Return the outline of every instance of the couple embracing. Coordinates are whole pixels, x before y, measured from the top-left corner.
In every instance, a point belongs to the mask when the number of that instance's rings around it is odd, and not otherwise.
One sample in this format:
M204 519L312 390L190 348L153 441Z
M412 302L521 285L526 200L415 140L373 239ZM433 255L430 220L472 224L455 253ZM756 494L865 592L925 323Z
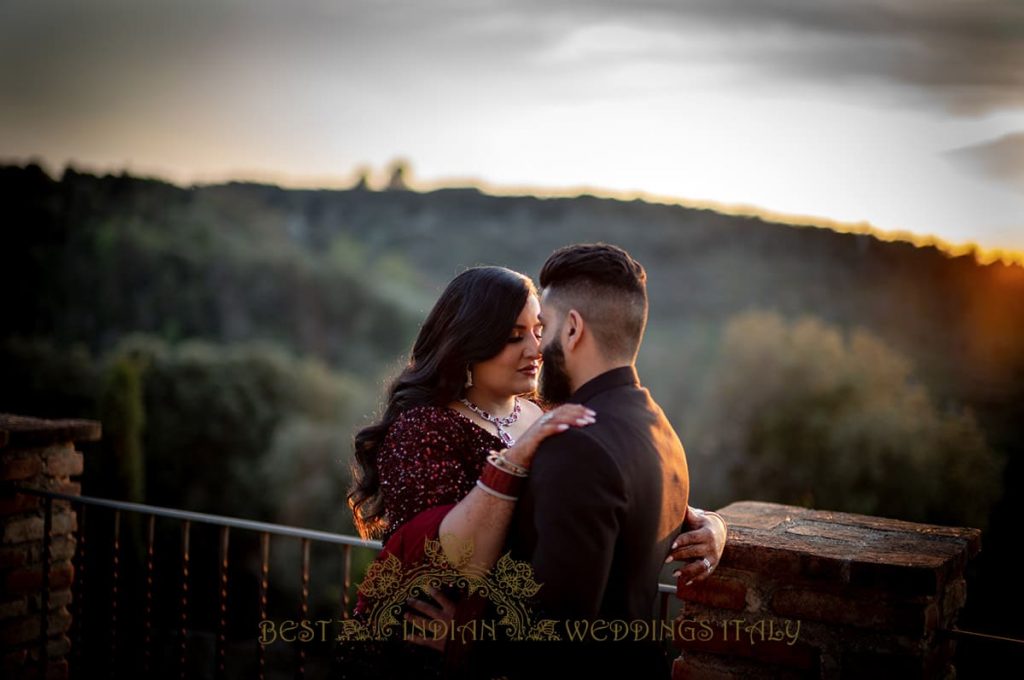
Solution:
M407 365L390 387L381 419L355 435L354 484L348 499L360 534L384 541L375 565L396 557L408 570L425 561L430 541L470 574L491 569L503 554L529 564L539 589L531 600L538 616L555 621L652 621L660 572L668 561L683 562L675 574L685 582L706 578L717 564L724 546L726 526L719 516L688 507L689 477L683 446L661 409L640 384L634 365L648 316L645 268L620 247L598 243L566 246L553 253L541 268L538 291L529 277L501 267L476 267L461 273L447 286L421 328ZM340 677L527 677L606 674L619 667L633 677L668 677L670 670L662 644L655 642L481 642L470 645L418 636L413 639L338 644L334 669ZM480 603L454 590L433 590L428 597L408 602L403 617L412 622L457 621L481 614ZM354 618L365 618L375 602L362 590Z

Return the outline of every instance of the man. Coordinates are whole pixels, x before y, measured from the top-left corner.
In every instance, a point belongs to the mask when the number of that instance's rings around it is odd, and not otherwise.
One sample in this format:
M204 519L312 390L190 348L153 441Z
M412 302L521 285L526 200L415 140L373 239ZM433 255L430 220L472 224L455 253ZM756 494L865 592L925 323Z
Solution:
M540 273L543 366L540 387L542 396L553 403L570 402L586 405L597 413L596 423L585 428L574 428L542 442L514 513L507 543L514 560L530 561L539 590L534 617L566 621L652 621L660 572L686 519L689 490L688 470L683 446L659 406L639 383L634 365L648 316L645 269L622 249L605 243L562 247L548 258ZM586 642L506 643L501 670L515 676L608 674L614 667L634 677L668 677L670 670L661 642L597 642L608 633L603 630ZM684 567L686 580L711 573L711 560ZM684 547L671 554L678 559L698 556ZM565 625L556 628L565 640ZM715 529L724 535L724 523Z

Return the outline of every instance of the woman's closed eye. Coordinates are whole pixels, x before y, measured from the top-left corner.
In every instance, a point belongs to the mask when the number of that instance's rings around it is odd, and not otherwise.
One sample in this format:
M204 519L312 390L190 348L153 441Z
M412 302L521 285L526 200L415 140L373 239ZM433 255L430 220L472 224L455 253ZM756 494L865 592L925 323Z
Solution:
M508 339L508 343L510 344L522 341L526 335L518 334L512 336ZM539 325L533 331L534 335L537 339L541 339L543 336L543 325Z

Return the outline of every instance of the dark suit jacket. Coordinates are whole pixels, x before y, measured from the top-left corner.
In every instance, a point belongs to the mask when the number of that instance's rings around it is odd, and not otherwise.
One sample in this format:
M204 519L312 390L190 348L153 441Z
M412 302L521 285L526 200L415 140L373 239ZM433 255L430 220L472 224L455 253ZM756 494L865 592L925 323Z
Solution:
M614 369L592 379L577 390L569 401L587 405L597 413L595 424L569 430L543 442L534 459L524 492L520 496L506 543L514 559L531 562L536 582L541 584L533 619L654 620L658 579L673 538L681 531L686 514L689 490L688 470L683 446L663 412L639 382L633 366ZM523 675L536 675L539 665L555 665L575 676L580 663L599 664L605 672L611 656L632 669L631 677L651 677L635 666L640 664L660 676L664 661L660 644L628 646L610 641L578 653L582 646L542 644L542 657L509 642L505 647L529 667L519 669Z

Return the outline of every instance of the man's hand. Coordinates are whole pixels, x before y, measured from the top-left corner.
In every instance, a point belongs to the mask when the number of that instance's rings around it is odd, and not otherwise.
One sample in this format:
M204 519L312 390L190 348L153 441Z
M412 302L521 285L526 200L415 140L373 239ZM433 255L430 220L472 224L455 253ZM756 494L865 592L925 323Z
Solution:
M688 506L687 516L684 526L687 530L677 536L672 545L671 552L664 562L680 561L687 562L681 568L673 572L673 576L682 581L687 585L703 580L709 576L718 564L725 546L727 535L727 528L723 519L716 513L706 513L702 510Z
M428 588L428 595L442 607L436 607L417 598L409 598L406 602L410 607L420 612L423 616L409 612L405 613L405 619L427 632L427 636L420 633L409 636L407 640L415 644L443 651L455 616L455 603L446 597L439 591L433 588Z

